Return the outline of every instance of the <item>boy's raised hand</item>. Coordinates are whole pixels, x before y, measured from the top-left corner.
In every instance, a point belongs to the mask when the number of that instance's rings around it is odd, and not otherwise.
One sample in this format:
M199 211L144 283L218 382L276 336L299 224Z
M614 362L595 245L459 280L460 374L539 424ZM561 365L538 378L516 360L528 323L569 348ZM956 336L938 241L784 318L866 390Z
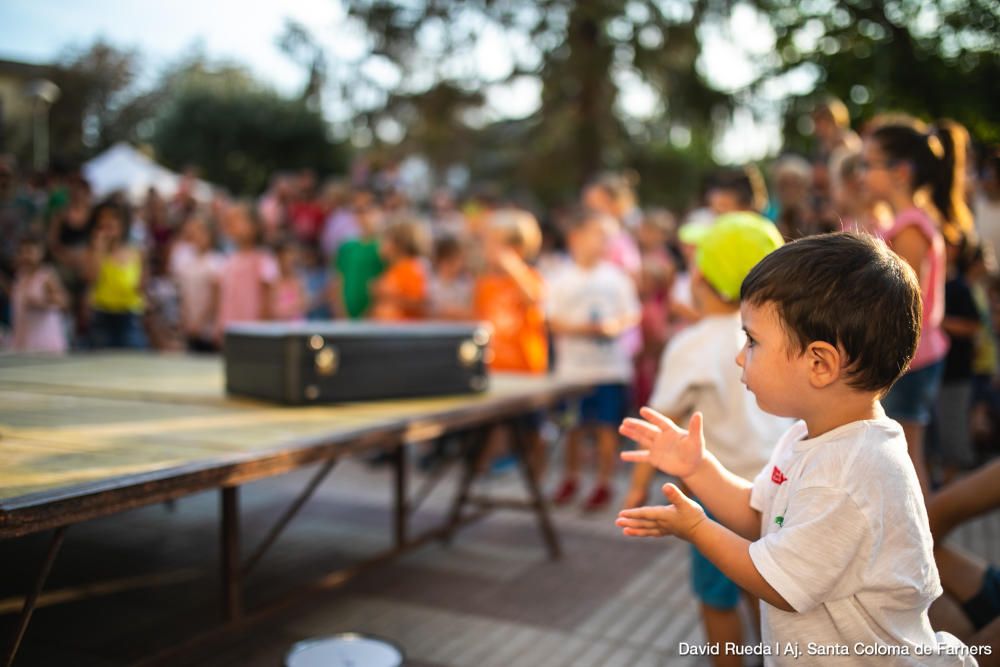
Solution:
M671 419L648 407L644 407L639 412L644 419L626 418L620 427L619 432L634 441L643 449L621 452L622 461L638 463L648 463L668 474L683 478L692 474L704 458L705 452L702 425L702 413L696 412L691 418L687 430L681 429Z
M621 510L615 524L622 528L624 536L643 537L658 537L672 535L690 541L695 530L706 518L703 508L686 496L674 484L668 483L662 487L664 495L672 504L667 506L643 507Z

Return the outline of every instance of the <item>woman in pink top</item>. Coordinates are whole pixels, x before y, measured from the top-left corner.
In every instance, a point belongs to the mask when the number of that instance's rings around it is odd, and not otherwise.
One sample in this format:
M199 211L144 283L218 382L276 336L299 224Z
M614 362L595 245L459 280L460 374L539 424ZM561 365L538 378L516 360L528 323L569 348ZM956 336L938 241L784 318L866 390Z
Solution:
M254 216L254 209L248 203L231 205L224 214L224 227L237 248L225 261L220 271L217 292L218 296L217 305L216 342L221 344L225 328L230 323L266 320L271 319L274 286L279 276L277 264L270 253L258 247L259 225Z
M21 240L17 257L17 270L12 290L13 339L12 346L15 351L30 352L65 353L67 349L67 339L63 313L69 305L69 298L53 268L42 263L44 255L44 245L41 238L29 235Z
M949 340L941 327L944 311L944 288L946 273L945 242L938 221L942 219L941 213L933 204L942 189L949 193L953 176L948 172L939 140L916 122L894 120L876 128L864 142L861 166L866 191L872 201L883 201L891 207L894 216L891 226L878 231L892 249L915 270L921 286L923 309L919 346L909 368L882 400L885 411L903 427L912 460L925 495L928 489L928 474L924 453L924 434L939 392Z

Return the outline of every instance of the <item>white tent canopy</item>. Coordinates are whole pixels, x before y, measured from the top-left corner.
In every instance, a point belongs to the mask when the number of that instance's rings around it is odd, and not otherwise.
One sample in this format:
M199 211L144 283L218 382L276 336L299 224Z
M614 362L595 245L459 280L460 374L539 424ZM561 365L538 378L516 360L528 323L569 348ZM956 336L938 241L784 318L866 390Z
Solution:
M162 197L172 197L180 187L184 177L160 165L127 143L118 143L83 165L83 175L89 184L95 197L100 198L116 191L123 191L130 202L137 204L143 202L150 187L155 188ZM214 187L207 182L195 179L191 184L192 194L198 201L207 202L212 198Z

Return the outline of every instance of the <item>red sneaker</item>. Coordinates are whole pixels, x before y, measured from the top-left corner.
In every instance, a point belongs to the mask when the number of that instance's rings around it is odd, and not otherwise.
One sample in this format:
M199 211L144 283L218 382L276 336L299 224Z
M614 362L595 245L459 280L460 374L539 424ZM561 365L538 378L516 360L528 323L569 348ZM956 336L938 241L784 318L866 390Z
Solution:
M578 485L576 480L572 478L565 478L559 486L552 498L552 503L556 505L564 505L570 503L576 496L578 489Z
M595 512L603 509L611 502L611 492L608 486L601 485L595 488L583 506L584 512Z

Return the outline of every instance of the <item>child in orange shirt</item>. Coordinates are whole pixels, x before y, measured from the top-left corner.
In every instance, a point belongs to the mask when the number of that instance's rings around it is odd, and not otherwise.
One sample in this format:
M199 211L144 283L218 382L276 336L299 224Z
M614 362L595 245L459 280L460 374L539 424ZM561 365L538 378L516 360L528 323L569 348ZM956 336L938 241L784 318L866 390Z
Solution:
M548 347L543 303L544 281L541 275L526 263L539 252L541 233L537 222L531 214L520 210L506 209L492 213L484 241L486 272L477 279L474 289L473 305L476 318L491 323L493 330L491 343L492 361L491 370L534 373L545 373L548 369Z
M486 271L477 278L474 288L473 306L476 319L492 324L490 370L541 374L548 371L548 344L543 302L545 284L541 274L526 263L538 253L541 243L541 233L538 223L529 212L511 209L501 209L491 214L485 234L483 248ZM536 475L541 475L544 453L538 429L541 422L535 414L525 418L524 431L529 462ZM503 450L504 445L512 435L506 426L499 426L491 430L479 464L480 471Z
M428 271L423 256L426 245L426 235L420 221L404 218L390 224L385 232L380 245L380 254L388 269L371 287L373 302L371 313L373 319L385 321L400 321L422 319L426 314L428 298Z

